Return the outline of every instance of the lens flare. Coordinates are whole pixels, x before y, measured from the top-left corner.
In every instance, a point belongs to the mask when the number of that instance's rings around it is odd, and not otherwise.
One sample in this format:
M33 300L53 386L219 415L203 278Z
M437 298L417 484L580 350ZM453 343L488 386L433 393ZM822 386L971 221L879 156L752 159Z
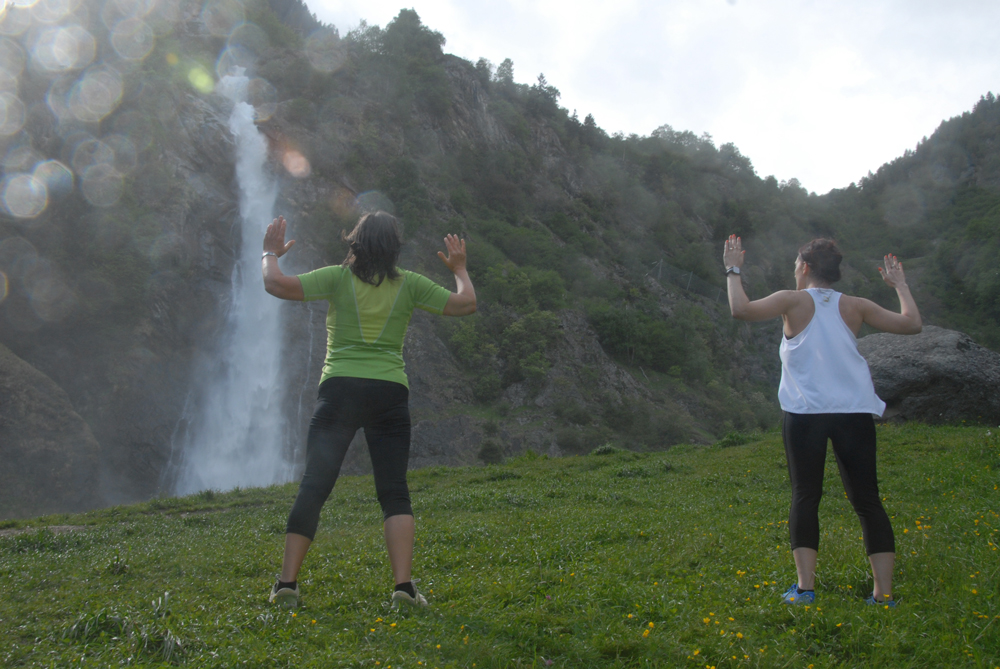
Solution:
M28 219L37 217L46 207L48 200L48 194L45 184L30 174L15 174L5 178L0 186L4 207L13 217Z
M260 27L253 23L247 22L239 25L234 28L227 39L227 47L231 48L237 47L255 56L260 56L270 45L270 41L267 35Z
M277 91L269 82L261 78L254 78L249 81L247 85L247 102L253 106L255 111L255 118L258 122L267 120L273 116L277 108Z
M32 309L38 317L47 322L56 322L64 319L72 313L76 305L76 298L71 290L48 261L42 261L37 263L26 273L23 281L25 289L28 294Z
M5 38L0 38L0 69L15 78L21 74L26 62L26 56L24 51L18 43L12 40Z
M216 75L220 78L227 76L236 76L250 68L254 65L256 58L252 53L241 47L237 46L230 46L222 51L216 63Z
M39 66L48 71L57 72L75 69L79 69L88 65L93 61L96 51L96 41L88 31L79 26L67 26L48 29L40 32L31 50L33 59Z
M199 66L191 69L188 74L188 81L195 89L202 93L207 94L213 91L215 86L215 82L212 76L204 69Z
M23 276L24 272L32 266L38 259L37 251L31 243L22 237L14 236L0 240L0 267L10 279L16 280Z
M112 31L118 23L125 19L143 19L154 9L157 0L107 0L101 10L101 19L107 29Z
M284 153L282 160L283 165L288 172L295 178L303 178L308 177L311 173L311 165L307 158L299 152L294 150L289 150Z
M68 104L68 100L69 94L76 82L75 78L71 75L63 75L55 79L51 84L45 98L46 104L50 110L61 123L68 120L72 119L72 113Z
M122 94L122 84L121 75L113 68L98 65L89 68L71 90L68 99L68 105L73 114L78 120L86 122L99 122L119 105Z
M305 45L306 56L314 69L322 72L331 73L340 69L346 61L347 52L339 37L332 29L322 28L312 33L307 39Z
M354 207L360 214L371 213L377 211L384 211L391 214L395 214L395 208L393 203L387 196L380 192L376 191L370 191L359 194L355 199Z
M16 146L8 151L0 162L5 173L24 172L31 171L36 163L43 159L42 155L30 146Z
M44 24L53 24L63 19L76 9L80 3L76 0L38 0L32 8L31 14L34 21Z
M101 141L110 148L113 153L113 165L117 172L123 175L130 173L135 168L137 161L136 151L133 144L128 137L118 134L111 134L106 136Z
M71 165L75 172L82 173L91 167L98 165L114 165L114 152L108 145L97 139L91 138L78 142L72 154Z
M113 205L120 199L123 188L123 176L117 172L111 164L99 164L87 169L82 175L81 190L85 199L93 205L99 207L108 207Z
M201 14L201 20L211 34L220 37L228 36L236 26L244 22L245 18L243 7L234 0L209 0L205 5Z
M150 25L157 36L163 36L172 33L176 28L176 24L180 19L182 3L172 0L158 0L150 11L144 18Z
M18 97L13 93L0 93L0 135L7 136L12 135L20 131L24 124L26 115L24 105Z
M69 168L57 160L48 160L40 162L36 165L32 174L37 179L43 183L46 187L50 196L56 196L65 194L72 191L74 182L73 173Z
M130 18L120 21L114 28L111 35L111 43L116 53L125 60L143 60L153 48L155 39L153 31L148 24L137 18Z
M0 8L0 34L11 36L18 36L22 34L30 27L32 20L30 8L20 7L13 4L5 4L4 8Z

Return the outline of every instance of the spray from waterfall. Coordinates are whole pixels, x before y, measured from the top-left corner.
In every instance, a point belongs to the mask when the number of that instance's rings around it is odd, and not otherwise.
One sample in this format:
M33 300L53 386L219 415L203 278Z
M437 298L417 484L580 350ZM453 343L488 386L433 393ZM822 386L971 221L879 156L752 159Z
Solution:
M260 486L290 480L293 465L286 456L285 440L286 426L282 410L284 396L281 369L283 337L278 300L264 292L260 274L261 241L267 225L272 219L277 189L266 169L268 144L254 124L254 108L246 102L249 79L241 74L223 77L216 89L235 103L228 123L236 146L236 174L240 193L241 249L232 273L232 297L216 356L200 371L186 420L186 427L173 449L179 460L175 486L176 494L187 494L206 489L226 490L239 486Z

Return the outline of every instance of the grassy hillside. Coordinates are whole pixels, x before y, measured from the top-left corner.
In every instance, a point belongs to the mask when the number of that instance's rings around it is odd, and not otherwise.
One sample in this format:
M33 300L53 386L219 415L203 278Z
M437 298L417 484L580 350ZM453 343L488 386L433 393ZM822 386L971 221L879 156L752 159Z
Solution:
M777 601L794 576L785 523L789 495L779 434L748 440L732 437L712 447L680 447L655 455L615 452L554 460L528 456L491 468L425 469L411 475L418 527L416 573L433 606L425 612L395 613L386 608L391 586L371 480L347 477L339 484L324 512L320 535L300 577L305 604L293 613L268 606L265 596L279 565L284 518L294 495L294 486L201 495L30 522L32 527L72 524L86 528L58 535L41 528L9 536L24 524L9 523L0 544L0 664L6 667L41 666L388 667L887 667L1000 666L1000 504L1000 436L984 428L908 426L879 428L883 495L896 529L899 555L895 610L872 609L862 604L871 587L858 526L830 462L821 519L823 532L816 607L791 610Z

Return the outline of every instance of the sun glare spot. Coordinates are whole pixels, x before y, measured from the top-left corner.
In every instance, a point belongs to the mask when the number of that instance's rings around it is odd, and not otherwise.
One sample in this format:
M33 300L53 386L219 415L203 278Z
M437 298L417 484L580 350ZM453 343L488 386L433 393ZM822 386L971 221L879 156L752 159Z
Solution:
M176 66L179 62L178 56L174 53L171 52L166 54L165 59L168 65L172 66Z
M188 74L188 81L198 91L205 94L211 93L214 89L215 83L213 77L200 67L193 67Z
M20 218L36 218L45 208L48 201L47 189L44 183L30 174L15 174L4 179L2 190L2 198L5 209L13 216Z
M290 150L285 153L283 157L283 164L285 168L293 177L300 178L308 177L311 173L311 165L307 158L299 152L294 150Z

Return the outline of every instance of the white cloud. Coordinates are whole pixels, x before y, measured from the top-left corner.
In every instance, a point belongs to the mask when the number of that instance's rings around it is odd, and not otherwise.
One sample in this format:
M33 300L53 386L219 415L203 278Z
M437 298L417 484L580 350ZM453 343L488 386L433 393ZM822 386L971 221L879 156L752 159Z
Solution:
M948 3L919 0L813 2L806 0L693 0L600 2L596 0L497 0L488 4L466 0L417 0L410 3L426 25L447 37L446 51L473 61L483 56L496 63L512 58L517 81L532 83L541 71L562 93L561 104L583 116L590 112L608 132L647 134L664 122L679 130L711 133L718 144L733 141L763 175L774 174L780 179L798 178L806 188L820 192L846 185L911 148L945 119L969 109L987 90L1000 91L1000 43L994 33L1000 22L1000 2L968 0ZM401 9L399 3L379 0L364 3L311 0L310 9L344 33L362 20L385 26Z

